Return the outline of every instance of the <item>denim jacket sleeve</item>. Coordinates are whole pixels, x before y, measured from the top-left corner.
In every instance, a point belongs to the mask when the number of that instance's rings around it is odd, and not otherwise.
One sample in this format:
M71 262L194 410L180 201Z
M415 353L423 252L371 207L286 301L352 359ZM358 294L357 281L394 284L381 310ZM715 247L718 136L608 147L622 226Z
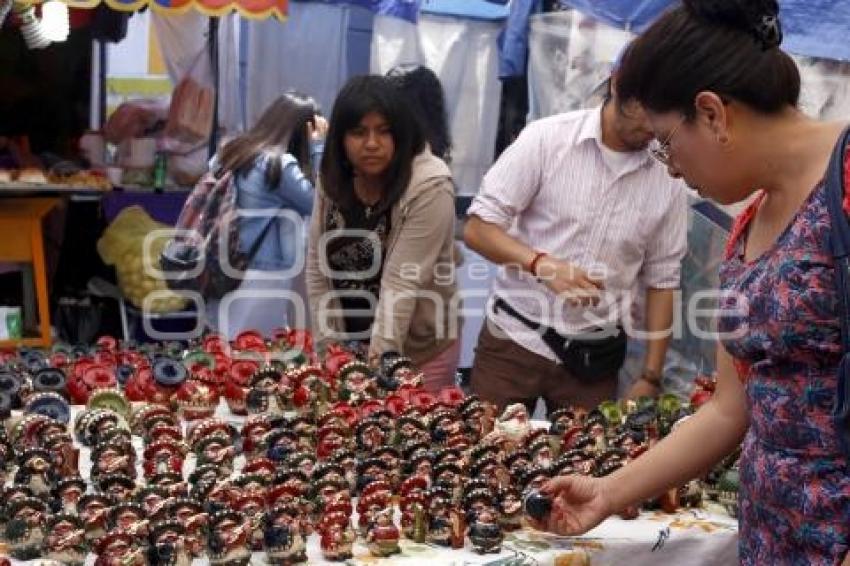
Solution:
M282 196L291 206L296 211L302 216L306 216L310 214L313 206L314 194L313 182L304 174L296 160L290 159L284 162L281 174L280 188ZM324 144L320 142L314 142L311 146L311 153L314 170L321 159Z

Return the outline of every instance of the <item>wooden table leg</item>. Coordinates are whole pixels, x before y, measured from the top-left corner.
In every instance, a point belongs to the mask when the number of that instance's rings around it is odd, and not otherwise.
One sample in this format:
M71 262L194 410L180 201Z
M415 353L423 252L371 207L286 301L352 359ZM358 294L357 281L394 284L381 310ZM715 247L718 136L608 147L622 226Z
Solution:
M32 220L31 229L33 264L39 320L39 329L40 339L44 347L49 347L52 341L49 308L49 295L48 291L46 269L41 222L41 218L36 218Z

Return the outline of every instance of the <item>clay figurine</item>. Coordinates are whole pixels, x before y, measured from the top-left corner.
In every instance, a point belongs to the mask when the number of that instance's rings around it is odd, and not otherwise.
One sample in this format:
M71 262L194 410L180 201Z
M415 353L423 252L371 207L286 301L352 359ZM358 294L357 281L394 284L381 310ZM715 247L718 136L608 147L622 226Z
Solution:
M436 487L429 490L428 495L428 505L429 525L427 537L427 542L441 546L450 546L452 539L452 522L450 514L451 504L451 495L448 490L442 487Z
M75 515L79 514L78 504L86 489L86 483L80 476L72 476L61 479L57 482L54 488L54 492L55 496L54 500L56 503L54 511Z
M473 546L474 550L480 554L489 553L500 553L504 536L500 527L498 513L491 507L485 507L473 515L468 534Z
M335 561L342 561L350 559L353 555L352 548L356 535L351 527L349 517L342 513L331 513L324 515L319 525L319 530L321 534L320 544L323 556L328 560Z
M97 544L96 551L97 557L94 563L95 566L147 566L148 561L145 555L145 550L132 535L119 531L115 531L105 535L100 538Z
M88 544L86 540L84 523L78 516L64 513L59 513L51 517L46 524L46 537L44 541L45 558L70 566L83 566L88 552Z
M522 527L523 506L523 502L519 492L515 487L510 486L500 490L498 500L500 515L499 523L503 531L507 532L516 531Z
M51 460L50 453L44 449L34 448L23 450L19 458L19 466L14 479L15 484L28 486L34 495L39 496L46 496L51 490L53 483L52 465Z
M191 566L192 558L185 540L186 529L179 521L172 519L158 522L152 527L150 537L150 554L152 566Z
M524 436L526 436L531 429L529 413L525 405L521 403L517 403L507 407L495 423L495 428L494 432L498 432L512 442L519 443Z
M278 506L265 514L264 535L264 546L268 559L271 564L287 566L307 562L306 547L306 530L301 519L300 511L296 506Z
M399 529L393 524L391 508L385 508L377 513L368 529L366 539L367 545L371 554L376 557L387 557L400 552L399 543Z
M80 512L80 517L84 522L86 533L86 537L88 541L94 543L106 533L107 523L107 516L114 502L109 496L101 494L87 494L80 498L78 505Z
M249 533L251 526L242 515L234 511L223 511L213 515L210 519L210 526L208 542L208 552L211 566L246 566L252 557L249 547Z
M44 537L42 526L48 514L47 504L42 500L36 497L24 497L7 504L6 509L8 520L5 531L5 538L9 544L11 556L20 560L31 560L37 558L41 554Z

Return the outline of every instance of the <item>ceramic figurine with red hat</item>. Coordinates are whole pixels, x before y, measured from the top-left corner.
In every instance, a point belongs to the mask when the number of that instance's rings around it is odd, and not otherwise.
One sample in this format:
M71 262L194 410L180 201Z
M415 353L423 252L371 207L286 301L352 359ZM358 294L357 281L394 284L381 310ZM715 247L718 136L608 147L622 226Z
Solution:
M87 555L89 546L86 540L83 521L76 515L60 513L50 517L45 524L46 536L44 540L44 557L69 566L83 566Z
M342 513L330 513L323 516L318 528L320 533L320 545L323 555L326 560L337 561L344 561L352 558L353 554L352 550L356 536L351 526L349 517Z
M387 435L378 419L374 418L368 418L360 421L357 425L355 431L358 450L361 454L368 454L385 444L388 440Z
M107 525L107 519L110 509L115 503L109 495L101 494L88 494L81 497L78 504L80 518L83 520L86 532L86 537L89 542L95 542L106 533Z
M53 484L53 469L51 461L51 455L47 450L39 448L31 448L23 451L18 458L18 469L15 474L14 481L16 485L26 485L37 496L46 496L51 491Z
M229 438L223 435L216 434L204 438L195 443L194 448L197 459L197 465L202 466L206 464L214 464L224 471L226 475L230 475L233 471L234 459L236 455L236 450Z
M174 499L170 499L166 490L157 486L146 485L138 489L134 495L134 501L142 506L146 516L152 520L157 521L165 518L163 515L166 510L168 505Z
M447 547L451 546L453 529L451 512L452 508L452 499L449 491L443 487L438 486L430 489L428 493L428 512L429 524L427 538L429 543Z
M151 566L191 566L192 557L186 543L186 529L177 519L168 519L157 522L152 526L150 536L150 558Z
M133 478L124 474L119 473L117 474L110 474L99 477L95 485L99 491L108 495L117 502L130 502L137 486Z
M239 512L224 510L211 516L210 521L207 550L211 566L246 566L250 560L251 556L249 545L251 525Z
M504 532L510 532L522 529L523 507L522 497L519 490L513 486L508 486L499 490L497 494L498 501L499 521L499 525Z
M263 526L265 518L265 501L262 496L254 494L247 494L243 488L241 491L242 495L236 498L232 505L233 509L242 514L245 518L249 525L248 542L252 551L263 551Z
M242 428L241 433L243 442L242 447L242 452L249 462L254 460L263 456L265 451L264 441L265 435L272 429L268 415L260 414L258 415L252 415L247 418Z
M192 378L184 381L176 391L174 397L178 410L178 414L183 420L192 421L206 419L213 415L219 403L219 394L218 389L199 379Z
M305 528L298 507L289 505L275 507L265 514L264 533L264 546L267 558L270 564L286 566L307 562L306 547L306 540L307 532Z
M119 530L130 534L136 536L147 538L149 531L150 524L146 517L144 509L140 504L133 502L120 502L111 508L108 518L108 523L111 530Z
M368 530L366 538L367 545L371 554L376 557L387 557L400 552L399 543L399 531L393 522L391 508L384 508L374 516Z
M201 503L193 499L183 498L177 498L170 501L167 505L167 516L172 517L179 521L185 529L185 546L192 557L200 557L205 553L209 522L209 517Z
M20 560L31 560L39 557L42 551L42 546L44 539L42 527L48 516L49 510L47 505L41 498L29 496L17 499L6 505L6 513L8 521L5 528L4 538L9 544L11 556Z
M94 563L95 566L147 566L148 562L145 550L138 539L127 533L115 531L102 536L97 543L96 550L97 557Z
M143 467L145 477L149 478L159 473L170 472L182 473L184 452L184 446L172 440L162 440L148 444L143 453L144 462Z
M375 397L377 393L375 379L371 369L367 364L359 361L352 361L341 368L338 375L340 382L340 399L346 401L355 406Z
M531 429L530 418L528 411L525 405L520 403L507 406L495 423L494 432L507 440L509 444L518 445Z
M499 522L498 512L491 506L486 506L471 515L471 519L468 530L468 535L475 551L480 554L489 553L500 553L502 544L504 537Z
M134 478L136 475L135 459L136 455L134 448L129 444L121 442L106 442L95 446L91 452L91 478L95 480L103 476L107 475L120 473Z
M71 476L57 480L53 491L56 504L54 510L65 513L75 515L79 514L78 504L86 489L86 482L80 476Z

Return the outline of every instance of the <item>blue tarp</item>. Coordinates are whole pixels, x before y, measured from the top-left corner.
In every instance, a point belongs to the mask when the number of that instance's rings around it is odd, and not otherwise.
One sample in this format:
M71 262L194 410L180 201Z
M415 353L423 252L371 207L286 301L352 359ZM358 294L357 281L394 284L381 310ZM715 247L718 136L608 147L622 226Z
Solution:
M785 38L782 47L793 54L850 61L850 0L779 0ZM665 10L678 2L667 0L561 0L561 2L610 25L638 33L644 29Z
M424 13L482 20L498 21L507 19L510 7L505 3L497 3L486 0L422 0L421 11Z

